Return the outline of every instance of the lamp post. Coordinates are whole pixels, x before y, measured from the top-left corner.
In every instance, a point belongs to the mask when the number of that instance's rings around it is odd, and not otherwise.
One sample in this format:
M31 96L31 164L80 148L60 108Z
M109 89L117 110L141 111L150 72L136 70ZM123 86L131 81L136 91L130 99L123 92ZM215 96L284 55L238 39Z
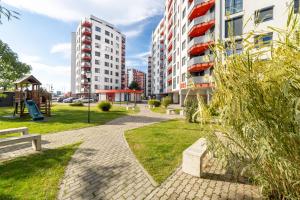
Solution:
M92 76L91 71L90 71L86 73L86 77L88 82L89 89L88 90L88 123L90 123L90 106L91 92L91 80Z

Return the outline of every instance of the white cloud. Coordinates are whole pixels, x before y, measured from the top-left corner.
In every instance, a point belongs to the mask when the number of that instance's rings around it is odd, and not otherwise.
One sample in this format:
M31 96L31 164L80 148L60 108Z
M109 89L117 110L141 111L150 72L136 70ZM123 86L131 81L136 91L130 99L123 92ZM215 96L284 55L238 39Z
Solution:
M126 66L131 67L144 67L148 65L148 57L150 53L150 51L146 51L148 52L144 52L136 54L131 56L126 59Z
M35 77L41 81L43 85L41 86L46 87L53 86L54 90L58 90L66 92L70 90L70 66L60 65L50 65L43 63L43 62L40 57L21 54L20 55L20 61L21 61L30 65L31 65L32 69L32 73ZM50 77L49 73L51 73Z
M71 53L71 43L58 43L60 44L56 44L51 48L50 53L54 54L58 53L56 54L62 54L65 58L69 58Z
M77 21L88 15L92 14L110 22L114 24L119 24L126 25L143 20L149 17L163 13L164 5L164 0L96 0L51 0L2 0L2 2L15 7L26 10L53 18L60 20L67 21Z
M125 31L124 34L125 34L127 38L133 38L138 36L143 32L145 25L146 24L143 24L138 26L133 29Z

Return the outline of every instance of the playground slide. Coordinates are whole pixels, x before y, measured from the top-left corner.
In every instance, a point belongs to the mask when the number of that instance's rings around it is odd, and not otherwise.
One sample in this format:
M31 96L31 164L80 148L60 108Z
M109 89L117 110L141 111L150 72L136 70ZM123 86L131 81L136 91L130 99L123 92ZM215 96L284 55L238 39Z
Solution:
M28 101L25 101L26 106L28 109L30 115L34 121L36 121L43 120L44 118L44 117L37 106L35 102L31 100L26 100Z

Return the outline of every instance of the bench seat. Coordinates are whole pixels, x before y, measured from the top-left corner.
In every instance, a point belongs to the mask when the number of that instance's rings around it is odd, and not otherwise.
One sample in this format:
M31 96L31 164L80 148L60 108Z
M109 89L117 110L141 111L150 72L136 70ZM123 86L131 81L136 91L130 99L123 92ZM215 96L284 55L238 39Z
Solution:
M33 149L37 151L41 151L41 135L22 135L24 136L16 137L12 137L1 139L0 140L0 146L5 146L19 143L32 141L32 145Z
M183 156L182 167L183 172L184 172L193 176L200 177L202 172L203 159L207 152L207 144L206 140L207 139L201 138L183 152Z
M18 128L15 128L0 130L0 135L3 135L15 133L22 133L22 135L27 135L28 133L28 128L26 127L22 127Z

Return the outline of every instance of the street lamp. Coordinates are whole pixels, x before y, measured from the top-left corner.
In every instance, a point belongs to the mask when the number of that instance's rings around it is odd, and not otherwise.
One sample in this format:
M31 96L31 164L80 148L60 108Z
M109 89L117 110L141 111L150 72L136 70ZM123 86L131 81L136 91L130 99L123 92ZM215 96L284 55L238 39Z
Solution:
M90 123L90 106L91 92L91 80L92 76L91 71L87 71L89 72L86 72L86 76L88 83L89 88L88 95L88 123Z

